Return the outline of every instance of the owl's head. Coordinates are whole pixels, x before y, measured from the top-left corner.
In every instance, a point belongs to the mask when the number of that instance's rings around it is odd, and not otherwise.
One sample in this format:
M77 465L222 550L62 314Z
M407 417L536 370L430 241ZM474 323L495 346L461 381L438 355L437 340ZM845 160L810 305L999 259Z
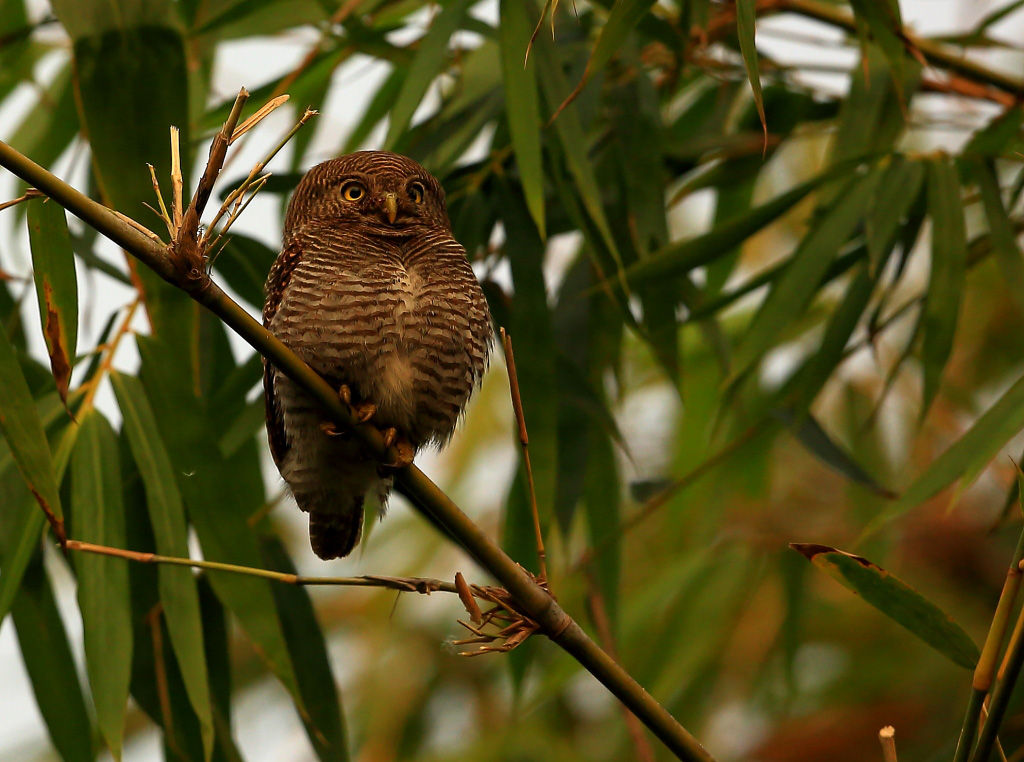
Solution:
M406 157L386 151L364 151L346 155L314 166L301 180L290 201L285 219L285 240L308 225L358 225L361 231L388 237L414 235L418 229L442 227L450 230L443 190L437 180L416 162Z

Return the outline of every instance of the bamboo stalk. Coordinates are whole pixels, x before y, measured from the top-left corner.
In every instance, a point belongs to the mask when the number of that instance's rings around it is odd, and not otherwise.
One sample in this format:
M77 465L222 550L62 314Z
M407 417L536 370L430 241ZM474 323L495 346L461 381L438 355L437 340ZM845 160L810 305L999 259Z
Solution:
M416 466L409 466L395 472L396 483L416 508L440 525L509 592L546 635L576 659L632 711L680 759L713 762L714 757L618 664L590 639L582 629L536 581L510 557ZM0 165L22 178L146 264L163 279L181 289L214 314L310 395L336 423L352 428L372 453L382 458L389 457L382 433L372 425L353 426L356 422L350 408L342 402L335 390L207 277L193 280L182 275L165 248L117 217L115 213L92 200L0 140Z

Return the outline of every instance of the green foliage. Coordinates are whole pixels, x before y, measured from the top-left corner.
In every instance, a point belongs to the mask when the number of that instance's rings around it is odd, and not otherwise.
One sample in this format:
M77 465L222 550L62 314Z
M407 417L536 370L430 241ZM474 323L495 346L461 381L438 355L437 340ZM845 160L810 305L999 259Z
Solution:
M309 165L336 153L381 146L411 155L443 181L453 230L480 275L494 318L513 338L550 584L560 603L719 759L869 759L878 726L896 724L902 758L951 758L974 664L1020 528L1009 499L1024 420L1024 295L1021 83L984 64L975 47L1013 54L1004 32L1024 3L1000 0L972 26L934 40L903 29L911 9L894 0L711 3L707 1L323 0L52 0L53 17L36 23L24 0L0 0L0 107L31 95L36 101L0 138L45 167L84 173L83 191L161 235L148 163L171 204L169 126L178 126L186 204L194 189L192 174L243 85L252 93L241 119L286 91L293 117L309 106L323 111L270 166L260 215L243 215L208 262L213 276L258 313L284 202ZM252 723L290 723L316 759L611 760L668 756L651 738L635 738L616 707L538 635L510 655L464 660L438 646L461 635L457 598L300 586L252 575L53 550L63 519L73 540L180 559L199 549L204 560L296 575L417 575L489 584L468 557L397 504L352 559L327 567L309 556L301 517L267 466L259 356L239 356L222 324L143 266L108 256L91 231L52 202L34 199L0 212L16 231L0 251L0 622L10 618L48 737L61 760L119 757L144 729L158 728L166 760L236 760L274 756L243 734ZM441 486L525 568L538 573L530 498L498 347L490 374L435 473ZM820 87L806 63L760 43L766 10L787 10L847 35L806 44L854 52L856 63ZM269 80L222 83L213 69L236 49L227 42L292 45L296 66L268 66ZM789 542L887 616L880 618L786 550ZM1007 757L1024 748L1019 696L1001 727ZM369 59L381 75L356 114L351 89ZM76 603L83 624L85 690L65 609ZM272 685L255 718L239 716L237 699ZM758 732L727 737L720 730L738 711ZM262 123L240 142L271 146L280 138ZM832 547L854 548L918 586L923 596L877 565ZM241 182L249 169L229 159L227 175ZM125 325L125 287L140 313ZM339 133L331 109L340 102L347 116Z

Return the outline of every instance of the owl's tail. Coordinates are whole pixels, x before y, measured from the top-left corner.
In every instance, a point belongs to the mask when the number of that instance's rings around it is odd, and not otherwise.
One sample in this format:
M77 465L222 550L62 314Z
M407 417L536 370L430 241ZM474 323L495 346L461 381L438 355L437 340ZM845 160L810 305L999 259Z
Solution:
M341 513L333 511L310 511L309 516L309 533L312 550L320 559L327 560L344 557L350 554L360 539L363 519L363 496L358 496L352 510Z

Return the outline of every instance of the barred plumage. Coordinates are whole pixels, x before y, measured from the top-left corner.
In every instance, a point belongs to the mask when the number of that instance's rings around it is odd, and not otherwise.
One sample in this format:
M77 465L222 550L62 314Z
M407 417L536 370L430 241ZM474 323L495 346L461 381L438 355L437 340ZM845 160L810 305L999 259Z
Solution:
M309 171L297 187L286 214L284 245L269 274L263 324L336 387L348 386L354 401L376 404L373 423L382 429L395 428L415 448L446 443L485 369L492 332L486 301L462 247L452 238L441 185L413 160L387 152L361 152L320 164ZM384 506L392 480L351 436L327 436L323 411L286 377L268 365L264 375L268 431L273 457L302 510L310 513L311 546L324 559L346 556L359 540L365 496L372 493Z

